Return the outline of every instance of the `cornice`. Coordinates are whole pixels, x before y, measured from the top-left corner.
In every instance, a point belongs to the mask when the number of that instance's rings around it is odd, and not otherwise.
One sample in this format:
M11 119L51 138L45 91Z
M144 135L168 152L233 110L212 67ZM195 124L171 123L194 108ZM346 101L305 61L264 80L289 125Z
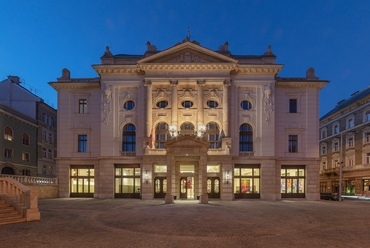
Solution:
M99 87L100 89L100 81L89 82L73 81L66 81L64 82L50 82L49 85L53 87L53 88L57 90L62 89L73 89L90 88L94 88Z
M142 74L141 70L140 69L137 65L94 65L93 67L95 70L99 75L104 74Z
M308 81L291 81L287 82L277 81L276 84L277 87L281 87L296 88L315 88L320 89L324 87L328 82L329 81L312 81L306 80Z
M235 68L234 73L235 74L272 74L276 75L281 70L283 66L281 65L239 65Z
M149 70L228 70L230 71L235 69L237 65L238 64L232 63L141 63L143 64L138 64L138 68L139 68L144 71Z

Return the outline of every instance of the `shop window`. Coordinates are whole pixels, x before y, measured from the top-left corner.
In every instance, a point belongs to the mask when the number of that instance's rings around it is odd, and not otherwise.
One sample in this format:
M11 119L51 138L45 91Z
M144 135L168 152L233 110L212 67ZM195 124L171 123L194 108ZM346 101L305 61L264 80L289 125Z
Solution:
M370 191L370 179L367 179L363 180L363 191L366 192Z
M4 139L10 141L14 140L13 139L13 130L9 127L5 127L4 132Z
M140 188L141 184L140 182L141 174L141 170L139 165L116 165L115 170L115 197L118 198L139 198L140 196Z
M92 166L71 166L70 173L70 196L73 197L93 197L94 193L94 187L95 183L94 176L94 167Z
M245 198L260 198L260 169L259 165L235 165L234 172L234 187L233 191L236 199Z
M282 165L281 170L281 179L280 190L282 198L304 198L305 196L305 166L297 166L285 165L287 166Z

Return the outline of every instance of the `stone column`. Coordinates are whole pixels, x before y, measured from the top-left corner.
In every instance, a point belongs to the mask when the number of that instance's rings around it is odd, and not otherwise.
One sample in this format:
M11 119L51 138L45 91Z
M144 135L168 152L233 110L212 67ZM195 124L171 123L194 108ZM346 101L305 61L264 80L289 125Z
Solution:
M201 196L200 203L205 204L209 203L208 202L207 183L207 155L202 155L200 156L199 165L200 170L201 186L202 184L201 191Z
M171 87L171 126L175 126L177 130L178 124L178 94L177 89L178 81L174 80L172 80L170 81Z
M228 94L230 85L231 85L230 80L226 80L224 81L223 94L223 130L226 137L230 136L229 135L229 122L228 120L229 112L228 108L229 104Z
M173 165L175 162L173 154L169 154L169 151L166 152L168 152L167 155L167 192L165 196L165 204L169 204L173 203L173 197L174 193L173 188L173 175L175 171L175 169Z
M198 93L197 100L198 107L197 108L197 128L199 128L199 126L203 126L204 124L204 114L203 97L203 87L205 84L205 80L198 80L197 83L198 87L197 92Z
M151 133L152 125L152 84L150 80L145 80L145 85L147 89L146 93L147 101L147 107L146 124L146 134L145 132L146 137L150 137Z

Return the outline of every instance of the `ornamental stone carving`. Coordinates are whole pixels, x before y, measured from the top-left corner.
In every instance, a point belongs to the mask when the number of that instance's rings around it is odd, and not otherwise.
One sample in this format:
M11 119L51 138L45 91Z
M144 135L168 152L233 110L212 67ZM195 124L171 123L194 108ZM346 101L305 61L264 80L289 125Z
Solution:
M112 111L112 86L108 85L106 85L102 95L102 103L103 101L102 107L103 117L103 121L105 124L109 124L109 121L110 115Z
M206 60L202 59L195 55L189 52L184 52L186 53L181 54L179 58L176 61L176 62L181 63L203 63L207 62Z
M263 96L264 100L264 104L265 122L268 124L272 123L271 122L271 116L274 109L273 100L273 93L272 89L270 85L265 85L267 86L264 86Z

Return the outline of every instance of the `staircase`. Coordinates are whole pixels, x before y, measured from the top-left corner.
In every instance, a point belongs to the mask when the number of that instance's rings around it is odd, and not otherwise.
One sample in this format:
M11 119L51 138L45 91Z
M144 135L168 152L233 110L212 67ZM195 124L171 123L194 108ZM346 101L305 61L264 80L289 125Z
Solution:
M9 224L13 223L26 222L26 218L22 217L22 214L17 210L9 204L4 200L0 198L0 225Z

